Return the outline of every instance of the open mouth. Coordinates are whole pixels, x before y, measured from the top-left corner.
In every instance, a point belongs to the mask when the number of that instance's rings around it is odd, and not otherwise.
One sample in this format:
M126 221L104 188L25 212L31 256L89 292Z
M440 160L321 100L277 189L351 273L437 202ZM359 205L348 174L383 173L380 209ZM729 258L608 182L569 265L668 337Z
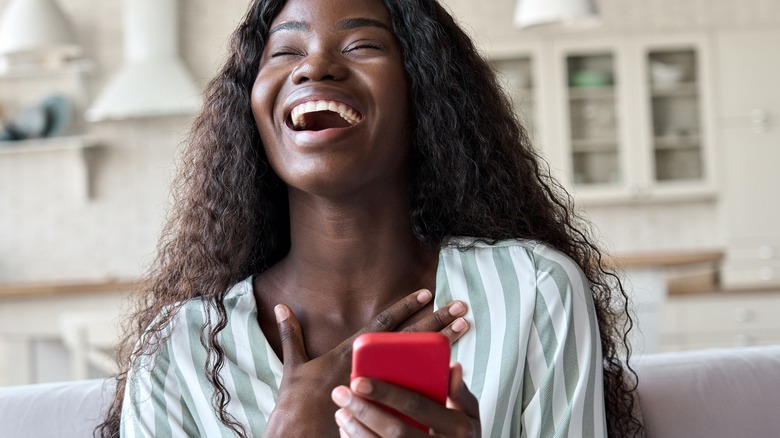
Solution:
M331 129L348 128L355 125L362 119L362 115L356 110L345 104L340 102L327 100L316 100L307 102L294 107L288 117L287 123L294 131L319 131L327 129Z

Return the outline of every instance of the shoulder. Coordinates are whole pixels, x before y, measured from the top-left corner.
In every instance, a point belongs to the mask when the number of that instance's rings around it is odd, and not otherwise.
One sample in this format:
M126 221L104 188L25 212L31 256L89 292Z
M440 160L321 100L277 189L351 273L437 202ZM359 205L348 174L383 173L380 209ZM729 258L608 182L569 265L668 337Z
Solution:
M480 257L489 257L499 260L504 259L511 260L513 264L530 264L536 271L558 271L575 273L582 272L578 264L570 257L561 251L543 242L525 239L509 239L490 242L480 238L462 237L448 239L443 246L442 251L443 256Z
M536 287L552 287L562 290L570 290L579 295L584 295L589 289L589 283L582 269L571 257L546 243L524 239L511 239L496 241L464 237L448 239L441 252L442 262L447 266L455 264L465 276L479 276L492 275L502 279L517 278L524 282L529 281L535 283Z
M213 321L216 317L215 302L213 297L195 297L182 302L175 303L163 309L158 318L168 317L168 322L164 328L164 334L169 335L182 331L197 332L201 330L208 321ZM224 296L223 302L227 316L230 317L235 311L254 306L254 297L252 285L252 275L230 287Z

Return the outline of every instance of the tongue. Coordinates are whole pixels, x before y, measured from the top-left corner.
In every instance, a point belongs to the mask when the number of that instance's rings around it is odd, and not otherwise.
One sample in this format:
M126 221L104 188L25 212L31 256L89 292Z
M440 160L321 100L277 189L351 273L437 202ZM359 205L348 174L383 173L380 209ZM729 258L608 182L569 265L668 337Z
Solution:
M334 128L346 128L351 126L348 122L341 117L338 113L331 111L319 111L315 112L304 114L304 127L300 130L306 130L317 131Z

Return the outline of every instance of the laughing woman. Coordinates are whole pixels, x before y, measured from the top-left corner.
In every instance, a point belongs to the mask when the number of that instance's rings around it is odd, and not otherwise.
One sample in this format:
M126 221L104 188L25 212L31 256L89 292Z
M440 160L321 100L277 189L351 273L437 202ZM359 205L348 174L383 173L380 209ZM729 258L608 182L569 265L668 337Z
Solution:
M159 255L125 343L124 371L119 374L116 398L100 433L104 436L237 436L301 437L318 436L416 436L422 434L369 402L379 401L413 417L437 436L480 437L582 437L631 436L642 431L632 412L631 378L620 364L626 354L627 298L618 280L602 268L601 255L573 210L569 196L550 178L498 86L493 73L449 14L434 0L255 0L233 37L227 62L208 88L202 113L196 118L178 180L176 202L159 247ZM453 343L449 396L446 407L384 382L359 379L348 386L352 341L359 332L400 330L440 331Z

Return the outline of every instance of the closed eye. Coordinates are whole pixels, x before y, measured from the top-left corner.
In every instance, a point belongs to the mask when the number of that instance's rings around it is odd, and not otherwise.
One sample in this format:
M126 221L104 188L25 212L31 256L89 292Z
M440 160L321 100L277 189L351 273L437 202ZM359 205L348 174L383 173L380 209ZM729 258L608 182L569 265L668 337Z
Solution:
M288 56L300 56L303 54L299 51L294 49L288 48L281 48L271 53L270 57L273 58Z
M360 43L349 46L345 49L344 48L344 53L350 52L352 51L365 49L370 50L381 50L381 46L377 44L373 43L369 43L363 42L364 43Z

